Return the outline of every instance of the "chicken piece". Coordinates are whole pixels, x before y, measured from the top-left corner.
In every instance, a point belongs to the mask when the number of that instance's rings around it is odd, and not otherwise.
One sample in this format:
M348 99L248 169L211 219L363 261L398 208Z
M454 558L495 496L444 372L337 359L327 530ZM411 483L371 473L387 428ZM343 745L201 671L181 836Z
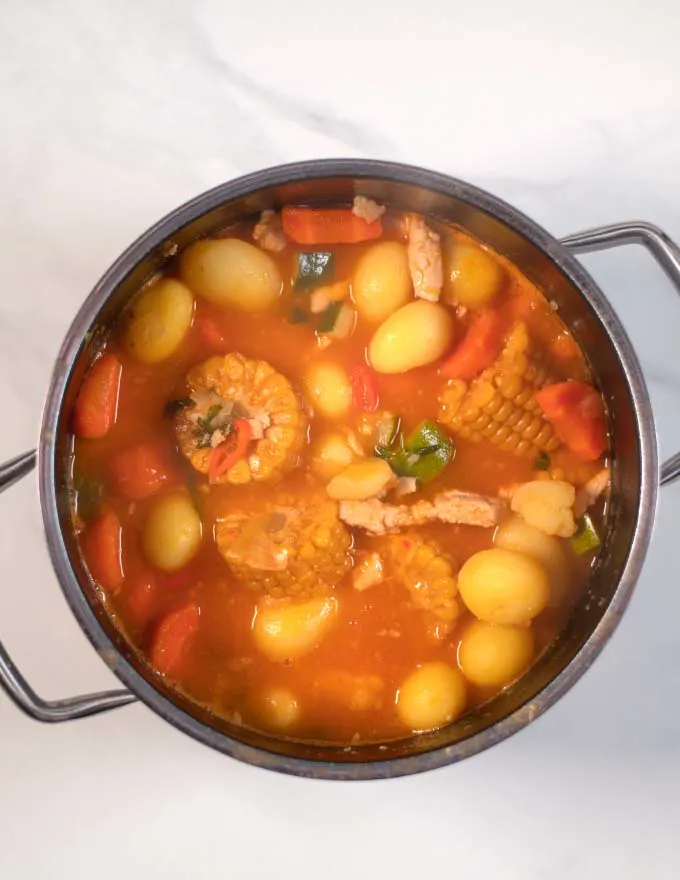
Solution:
M312 314L319 314L323 312L333 303L341 301L347 298L349 294L349 283L346 281L341 281L331 285L326 285L315 289L310 296L310 310Z
M352 583L355 590L361 592L383 582L384 576L384 568L383 561L379 553L372 552L359 559L352 573Z
M386 208L378 204L373 200L357 194L354 199L353 203L352 212L357 216L363 219L370 224L380 219L385 212Z
M595 503L601 495L605 493L609 488L610 482L610 473L609 468L605 467L596 474L582 487L577 490L574 506L574 516L578 519L585 513L587 509Z
M210 476L210 482L237 484L274 479L298 465L300 451L306 440L307 420L301 401L288 380L265 361L249 360L237 352L223 356L215 356L191 369L186 377L191 405L180 409L175 415L175 428L181 452L201 474L210 474L210 452L228 436L233 417L245 418L251 422L253 444L249 452L224 473Z
M443 282L443 273L442 254L439 235L429 228L422 217L415 215L408 215L405 225L408 237L408 260L415 296L433 302L438 302L441 293Z
M280 494L258 511L234 511L219 519L215 528L215 538L218 550L236 579L248 587L275 598L294 598L302 600L327 591L341 581L349 571L353 562L351 553L352 537L337 516L337 504L321 495L302 502L294 497Z
M253 230L253 238L258 242L262 249L274 252L279 252L285 248L288 243L288 239L283 230L280 215L272 210L264 210Z
M361 528L370 533L378 535L396 533L402 529L436 520L448 523L490 527L495 526L500 520L504 506L502 500L470 493L451 490L438 494L432 501L420 500L409 506L388 504L374 498L366 501L340 501L339 512L340 519L351 526Z
M453 557L443 551L435 541L425 539L413 532L389 538L387 546L389 571L409 590L413 603L438 621L437 633L439 637L446 635L451 629L461 610L457 600L458 590L457 576L458 566Z

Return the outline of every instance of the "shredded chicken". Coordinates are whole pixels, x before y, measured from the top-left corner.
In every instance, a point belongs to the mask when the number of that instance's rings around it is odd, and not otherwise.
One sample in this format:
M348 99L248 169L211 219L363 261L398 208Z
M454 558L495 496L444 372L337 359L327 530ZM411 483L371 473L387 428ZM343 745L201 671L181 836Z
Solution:
M596 474L582 487L577 490L574 508L574 515L577 519L582 516L591 505L595 503L600 496L608 490L610 483L610 469L605 467Z
M331 285L326 285L318 288L313 291L310 297L310 311L314 314L318 314L324 312L332 303L341 301L347 297L349 292L349 285L347 281L342 281Z
M383 561L379 553L373 552L368 554L362 559L358 560L352 572L352 583L355 590L361 592L382 582L384 578L384 570Z
M384 206L379 205L373 200L363 196L359 195L354 198L352 211L355 215L363 219L368 223L374 222L382 217L386 210Z
M443 283L443 274L442 255L439 235L429 228L421 216L409 215L406 220L405 225L408 237L408 263L416 297L436 303L439 299Z
M288 240L282 228L280 216L274 210L265 210L262 213L258 222L253 229L253 237L260 245L265 250L276 252L283 250L288 245Z
M401 496L414 493L417 489L418 486L417 479L413 477L399 477L396 487L394 491L396 496L400 497Z
M341 501L339 507L339 518L351 526L362 528L373 534L384 534L395 533L402 529L436 520L448 523L490 527L495 526L500 520L504 505L499 499L453 490L438 494L432 501L422 500L412 505L390 505L375 499L364 501Z

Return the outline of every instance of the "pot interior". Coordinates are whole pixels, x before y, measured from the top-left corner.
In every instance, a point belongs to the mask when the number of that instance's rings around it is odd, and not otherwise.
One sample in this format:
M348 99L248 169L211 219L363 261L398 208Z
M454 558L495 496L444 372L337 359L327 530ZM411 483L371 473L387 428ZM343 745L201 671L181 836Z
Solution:
M61 537L52 539L51 551L66 596L92 642L116 673L161 715L211 745L245 760L292 772L350 777L392 775L447 763L477 751L520 728L547 707L582 674L616 626L635 581L648 538L648 520L640 529L641 506L653 507L656 489L645 483L644 472L654 467L653 439L643 437L640 423L649 417L648 402L634 354L612 310L589 277L558 243L517 212L486 194L458 182L415 169L347 162L335 164L335 173L329 175L328 163L314 163L266 172L218 188L177 211L140 239L103 278L77 317L63 349L43 432L54 431L55 443L47 446L54 481L44 494L44 504L53 504ZM608 401L612 451L612 491L603 546L580 601L560 636L522 679L473 713L437 732L385 744L344 748L297 743L234 727L170 689L146 667L111 622L85 572L72 531L68 498L70 443L68 429L75 393L99 339L130 297L189 242L244 218L284 204L348 203L358 191L380 202L421 213L458 226L512 261L554 303L586 355L595 381ZM331 763L318 770L303 761ZM420 756L418 762L391 762Z

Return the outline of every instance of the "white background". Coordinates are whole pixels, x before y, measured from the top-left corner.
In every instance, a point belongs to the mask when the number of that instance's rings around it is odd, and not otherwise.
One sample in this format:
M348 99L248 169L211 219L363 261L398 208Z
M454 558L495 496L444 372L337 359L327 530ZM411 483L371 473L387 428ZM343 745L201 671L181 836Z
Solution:
M226 179L277 162L328 155L384 157L425 165L483 186L519 206L557 236L603 222L640 218L654 221L680 240L680 7L675 0L461 3L364 2L143 2L6 2L0 12L0 460L35 445L43 394L56 350L75 310L103 270L135 236L177 204ZM296 780L240 765L184 737L140 705L55 728L28 721L0 692L0 878L314 878L448 876L513 880L568 878L678 878L680 865L676 836L680 823L680 604L676 557L680 486L663 491L654 543L626 620L590 673L548 714L511 740L465 763L421 776L379 783L339 784ZM66 609L43 546L34 477L0 498L0 636L36 689L48 698L116 685ZM653 398L663 454L680 447L680 303L647 255L628 249L588 258L587 265L615 304L640 354Z

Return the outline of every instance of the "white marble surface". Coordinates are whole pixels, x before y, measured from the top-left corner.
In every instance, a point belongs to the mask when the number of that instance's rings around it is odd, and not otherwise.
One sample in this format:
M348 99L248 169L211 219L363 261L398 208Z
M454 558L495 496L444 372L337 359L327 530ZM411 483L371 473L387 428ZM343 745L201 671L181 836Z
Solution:
M603 222L644 217L680 239L680 56L677 50L680 10L676 0L572 0L568 2L393 3L383 12L365 0L236 3L232 2L25 0L0 9L0 243L0 396L3 415L0 460L33 445L51 362L74 311L102 271L139 232L176 205L210 186L261 166L317 156L375 156L422 164L472 181L513 202L558 235ZM417 777L383 783L348 785L302 781L249 768L208 751L138 706L61 727L44 727L25 718L0 693L0 877L7 878L312 878L447 876L515 880L578 878L677 878L680 874L680 679L676 550L680 487L663 491L654 543L632 605L614 639L588 675L547 715L512 740L458 766ZM115 685L115 679L94 654L66 608L43 549L35 482L30 478L0 499L0 635L37 691L50 698ZM637 347L650 384L663 454L680 447L680 302L646 254L628 250L589 257L586 263L616 305Z

